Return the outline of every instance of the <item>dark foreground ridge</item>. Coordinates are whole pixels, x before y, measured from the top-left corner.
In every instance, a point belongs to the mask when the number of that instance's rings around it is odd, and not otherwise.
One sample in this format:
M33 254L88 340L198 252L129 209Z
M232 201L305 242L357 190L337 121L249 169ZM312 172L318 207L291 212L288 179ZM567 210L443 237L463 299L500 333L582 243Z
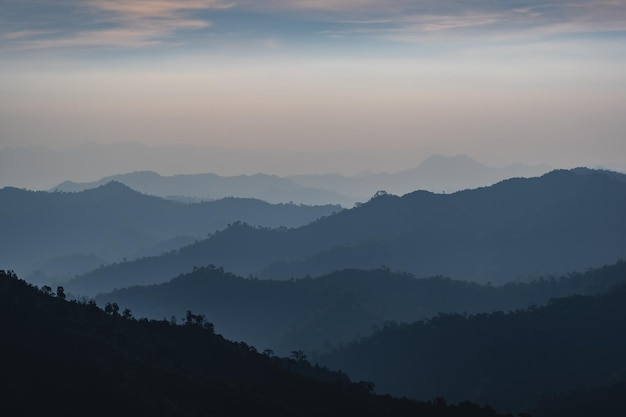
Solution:
M231 342L214 333L211 324L189 311L187 325L174 325L166 321L134 320L128 310L121 313L110 305L103 312L92 303L67 302L60 287L55 297L50 288L38 289L19 279L11 272L0 271L0 344L3 359L0 370L7 387L0 398L1 415L96 416L270 416L498 416L491 408L465 403L449 407L442 398L431 402L417 402L373 395L369 383L351 383L345 375L309 365L299 354L290 359L274 357L268 351L262 354L244 343Z

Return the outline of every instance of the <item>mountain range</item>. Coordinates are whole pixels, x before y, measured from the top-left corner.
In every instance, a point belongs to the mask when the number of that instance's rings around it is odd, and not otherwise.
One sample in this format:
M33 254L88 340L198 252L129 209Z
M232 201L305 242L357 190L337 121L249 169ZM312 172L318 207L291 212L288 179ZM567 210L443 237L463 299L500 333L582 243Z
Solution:
M85 272L103 264L149 255L160 254L204 238L209 234L226 227L230 223L242 220L265 227L292 227L302 225L342 209L339 205L307 206L288 204L272 204L252 199L230 198L205 203L185 204L139 193L120 183L111 182L96 188L75 193L55 192L37 192L13 188L0 189L0 228L5 236L13 237L0 241L0 264L26 275L41 270L37 277L30 275L34 279L66 279L79 272Z
M66 181L52 188L52 191L81 191L114 181L120 182L142 193L170 198L190 198L203 200L230 197L255 198L274 203L294 202L304 204L340 204L346 207L367 200L378 191L383 190L393 194L401 195L418 190L427 190L435 192L450 192L490 185L505 179L515 177L533 177L548 172L548 166L530 166L519 164L498 168L489 167L479 163L464 154L451 157L432 155L414 168L393 173L364 174L356 176L346 176L338 174L316 175L297 175L285 177L264 174L229 176L221 176L214 174L205 174L162 176L155 172L146 171L108 176L98 181L83 183Z
M367 173L351 177L336 174L320 175L297 175L287 177L299 184L304 186L327 190L349 196L358 201L366 201L378 191L385 191L390 194L403 195L418 190L424 190L439 193L448 193L490 185L506 179L518 177L535 177L546 173L551 169L545 165L532 165L515 164L497 168L484 165L465 155L448 156L438 155L432 155L413 168L392 173Z
M66 181L54 187L50 191L76 192L91 189L108 183L112 181L123 183L129 187L142 193L172 199L180 199L203 200L208 201L230 197L251 198L262 200L271 203L324 204L337 204L350 205L351 201L348 197L335 192L303 186L289 179L267 174L244 175L227 177L214 174L203 174L162 176L155 172L149 171L143 171L109 176L95 182L81 183Z
M478 315L442 314L428 320L407 324L390 324L371 335L315 359L325 366L344 370L353 378L362 378L374 382L379 392L417 399L438 396L454 401L461 399L490 404L499 409L517 413L524 412L539 416L588 415L621 416L626 410L623 399L626 391L626 286L622 284L601 295L591 296L576 296L552 300L548 305L510 312L497 311ZM580 408L565 406L572 411L565 413L562 405L573 398Z
M393 272L386 269L337 271L321 277L296 280L276 281L238 277L215 267L200 268L159 285L137 286L99 295L95 299L100 306L115 302L122 308L130 308L137 316L155 319L170 318L187 309L204 314L221 334L232 340L243 340L261 349L269 348L278 353L287 354L293 350L324 351L367 335L376 327L392 321L412 322L433 317L440 313L485 313L495 311L509 311L548 303L549 299L577 294L594 295L606 291L617 284L626 282L626 261L616 264L556 278L546 277L525 283L512 283L501 286L483 285L437 277L419 279L410 274Z
M393 270L406 271L421 277L443 275L463 280L503 282L550 274L559 274L614 262L626 254L626 175L605 171L577 169L554 171L537 178L506 180L492 186L446 194L418 191L399 197L381 192L366 203L294 229L267 229L236 223L204 240L158 257L150 257L101 268L79 276L66 285L76 294L90 295L128 286L160 283L198 267L214 264L241 276L252 275L270 279L286 279L293 277L317 276L347 268L373 269L383 265Z
M68 180L76 182L90 182L124 173L153 171L165 176L175 176L182 174L214 173L224 177L253 176L259 173L270 174L290 179L305 174L317 175L323 184L327 173L337 173L339 177L353 178L371 175L373 179L379 172L398 173L416 168L430 156L422 150L362 149L348 149L341 151L327 149L318 151L281 149L261 150L231 149L180 144L170 145L147 145L136 143L121 143L105 144L92 143L79 146L59 149L52 149L44 146L18 147L0 147L0 187L11 186L36 190L48 190ZM514 165L504 168L487 168L494 171L511 171L489 181L493 182L513 176L535 176L547 172L550 168L543 166L525 166L522 172ZM438 170L435 166L432 174L429 170L421 173L434 178L418 177L405 192L425 188L419 184L433 183L438 187L430 191L439 192L452 192L435 179ZM356 195L356 201L366 201L375 192L386 188L377 183ZM457 175L471 177L475 171L453 169L457 178L452 178L452 182L465 181ZM450 170L453 161L459 157L435 157L434 161L438 161L446 165L446 170ZM490 185L492 183L474 182L471 187ZM208 199L204 192L199 198ZM614 169L624 168L612 166L605 168ZM291 198L283 202L297 200Z
M40 290L20 280L11 272L0 271L0 346L5 357L1 366L5 384L0 402L0 413L9 416L119 416L191 417L211 415L230 417L250 416L343 416L353 413L360 416L462 416L495 417L499 415L490 408L467 403L449 407L440 401L417 402L372 394L369 382L353 383L343 374L311 365L302 354L287 358L276 357L269 352L260 353L247 344L230 342L214 332L212 325L201 316L188 311L186 324L176 325L166 321L135 320L129 310L120 312L113 304L102 310L92 303L68 302L61 287L55 292L45 286Z
M507 167L498 174L465 157L432 157L412 170L383 174L278 177L263 175L228 177L205 174L168 177L140 171L115 177L133 183L133 187L107 178L93 184L62 183L75 191L37 192L14 188L0 189L0 268L16 269L41 289L18 279L14 271L0 271L0 347L6 359L0 369L9 386L0 399L0 414L14 415L287 416L498 416L494 409L537 416L623 416L626 412L626 261L626 174L584 168L551 171L538 177L523 178L526 167ZM308 206L233 196L238 193L282 198L343 198L341 204ZM477 177L484 187L472 188ZM515 177L498 182L498 175Z

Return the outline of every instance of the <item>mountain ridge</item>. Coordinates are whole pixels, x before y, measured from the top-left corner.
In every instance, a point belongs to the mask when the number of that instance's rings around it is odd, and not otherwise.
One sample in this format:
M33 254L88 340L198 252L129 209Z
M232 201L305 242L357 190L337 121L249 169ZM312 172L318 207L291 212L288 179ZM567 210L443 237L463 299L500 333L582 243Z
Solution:
M244 220L257 225L291 227L304 224L341 209L341 206L305 206L290 204L270 204L256 199L231 198L202 203L184 204L137 192L129 187L118 182L110 182L96 188L75 193L32 191L15 188L0 188L0 227L7 236L16 236L11 240L0 241L0 260L5 266L27 275L38 269L50 272L51 262L56 264L57 275L80 272L85 262L91 263L90 270L99 265L134 257L142 253L161 254L160 247L170 251L182 239L183 243L188 244L220 229L235 221Z
M3 375L10 383L4 388L0 411L7 415L34 416L83 416L87 413L93 416L130 415L164 417L191 417L211 415L238 417L253 415L266 416L343 416L350 412L366 416L392 415L397 416L431 415L457 417L471 415L498 417L492 409L467 403L456 406L412 401L374 395L367 384L353 384L344 374L313 366L303 358L280 358L269 353L259 353L249 344L231 342L218 335L204 318L189 311L185 325L176 325L164 320L135 320L129 310L120 312L113 304L101 311L93 303L66 301L61 287L55 293L49 288L38 289L18 279L12 272L0 271L0 345L9 359L2 364Z
M439 395L454 401L459 398L480 402L488 402L498 408L512 412L527 412L532 414L547 402L553 408L546 415L565 415L557 411L564 404L558 405L558 401L588 390L615 383L620 375L625 376L626 362L623 352L626 347L625 316L626 286L622 283L605 293L593 296L575 296L552 299L548 305L508 312L498 311L487 314L442 314L427 320L406 324L390 324L368 336L315 359L326 366L339 367L353 377L373 381L382 393L418 398L422 396ZM614 396L607 408L624 409L623 401ZM623 397L625 385L622 381L620 388Z
M514 164L497 168L487 166L464 154L449 156L435 154L430 156L412 168L390 173L367 174L349 177L338 174L324 175L297 175L287 177L303 185L326 189L348 195L360 201L367 200L380 189L392 194L403 195L419 189L440 193L450 193L463 190L492 185L502 180L513 177L532 177L544 174L551 169L545 165L534 165Z
M352 176L337 174L279 176L259 173L250 175L223 176L212 173L163 176L153 171L138 171L108 176L94 182L82 183L66 181L54 187L49 191L80 191L98 186L110 181L119 181L140 192L167 198L185 197L200 200L222 198L231 196L256 198L273 203L290 202L309 204L340 204L346 208L357 202L367 200L379 190L385 190L390 193L402 195L418 189L424 189L435 192L450 192L490 185L510 177L531 177L545 173L550 169L544 165L533 165L515 164L497 168L486 166L466 155L446 156L434 154L412 168L390 173L374 173Z
M346 196L325 190L302 186L286 178L273 175L261 174L230 176L221 176L213 173L195 174L181 174L169 176L163 176L153 171L136 171L131 173L108 176L94 182L81 183L66 181L54 187L49 191L58 191L73 192L87 190L112 181L120 182L140 192L164 198L189 197L201 201L210 201L229 197L248 198L253 198L276 204L294 202L300 204L316 205L323 204L338 204L349 205L350 201Z
M578 294L593 295L607 291L617 284L626 283L626 261L559 277L547 277L527 282L510 283L502 286L483 285L441 277L417 278L410 274L390 271L386 269L337 271L320 277L281 281L262 280L240 277L215 267L196 268L193 272L182 274L165 283L146 286L136 286L98 295L95 299L99 305L115 302L134 311L138 316L155 319L170 317L187 308L206 315L221 333L233 340L245 340L261 349L270 348L276 352L287 353L293 350L316 351L324 350L369 334L373 326L379 326L386 322L411 322L435 316L439 313L486 313L494 311L510 311L534 305L544 305L552 298Z
M286 230L257 228L241 223L236 223L204 240L159 258L152 258L97 270L79 277L68 284L76 293L93 294L132 285L164 282L183 272L190 272L194 266L218 265L239 275L275 279L321 275L346 268L372 269L385 265L394 270L407 271L419 276L441 275L480 282L510 280L521 277L556 274L614 262L626 253L626 182L601 171L569 171L561 170L530 179L519 178L506 180L492 186L446 194L417 191L400 197L381 193L365 203L297 228Z

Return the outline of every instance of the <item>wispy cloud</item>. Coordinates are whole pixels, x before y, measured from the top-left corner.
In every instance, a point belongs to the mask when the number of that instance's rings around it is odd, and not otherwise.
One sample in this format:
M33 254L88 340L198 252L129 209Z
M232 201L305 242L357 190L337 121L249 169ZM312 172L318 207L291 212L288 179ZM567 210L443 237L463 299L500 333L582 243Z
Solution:
M424 40L482 38L492 40L537 37L556 35L581 34L614 31L626 31L626 0L577 0L561 1L555 0L541 1L537 0L494 2L490 0L478 0L467 2L436 0L318 0L267 0L263 3L250 0L239 0L238 5L258 9L307 14L307 19L315 18L341 26L323 33L373 36L377 34L387 39L420 41Z
M621 10L621 18L625 18L623 13L626 8L626 3L622 0L530 0L516 1L516 0L497 2L490 0L456 1L452 0L266 0L262 2L255 0L237 0L236 4L241 7L252 8L259 10L285 10L326 11L332 13L348 13L354 15L386 16L404 14L459 15L480 12L484 13L509 12L524 13L535 17L548 14L558 15L578 8L581 14L605 15L609 14L615 16Z
M250 41L257 44L259 39L272 39L273 43L298 39L298 35L305 35L307 39L333 37L355 40L381 39L391 41L426 43L451 41L456 42L530 40L537 40L552 36L583 35L607 32L626 32L626 0L515 0L504 2L489 0L459 1L435 0L166 0L59 0L47 3L48 10L56 7L57 24L41 27L15 23L21 15L5 17L7 22L11 19L10 29L0 30L0 40L17 48L46 48L79 46L140 47L185 42L184 32L213 27L216 34L227 34L231 24ZM38 0L24 0L19 2L23 17L38 13L42 16L48 11L38 11L45 2ZM207 10L232 9L226 15L228 20L220 21L224 14L207 17ZM64 13L74 17L75 26L63 24ZM3 22L0 15L0 29Z
M0 35L0 40L14 40L27 39L44 35L48 35L55 32L48 31L24 30L14 31L5 33Z
M91 22L83 25L88 27L68 32L63 28L48 32L25 30L10 32L0 35L0 39L15 40L17 49L32 49L68 47L119 47L126 48L151 46L165 43L179 31L206 28L212 24L208 20L193 18L193 12L211 9L226 9L234 4L221 0L90 0L83 2L76 2L71 6L64 5L71 10L79 9L91 18ZM42 34L50 35L43 38Z
M205 9L220 9L232 7L233 3L222 1L224 0L94 0L88 2L87 5L99 10L111 12L115 14L116 18L121 19L127 18L136 19L154 18L177 19L182 17L181 12Z

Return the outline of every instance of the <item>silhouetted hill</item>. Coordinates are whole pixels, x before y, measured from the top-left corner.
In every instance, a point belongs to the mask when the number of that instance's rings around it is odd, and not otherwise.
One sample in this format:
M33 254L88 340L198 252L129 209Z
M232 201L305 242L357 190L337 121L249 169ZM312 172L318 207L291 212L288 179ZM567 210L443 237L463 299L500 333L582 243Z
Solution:
M258 173L276 174L298 183L295 177L285 177L286 175L309 174L326 174L339 171L345 175L372 170L396 173L415 166L427 156L418 150L366 149L348 149L341 151L327 149L315 151L310 149L297 151L287 149L249 150L187 145L181 144L149 146L136 143L120 143L106 144L90 143L63 149L51 149L44 147L0 147L0 187L9 186L40 190L49 189L67 180L83 182L92 181L122 173L141 171L155 171L168 176L175 174L211 172L224 176L252 175ZM439 188L440 182L432 181L437 188L428 188L428 177L420 176L404 190L392 190L391 185L386 184L373 190L364 183L365 190L354 189L353 185L345 188L359 197L355 201L365 201L376 191L382 189L403 194L421 188L436 192L451 192L459 189ZM514 176L533 176L542 174L549 169L542 167L525 167L532 171L508 171L492 182ZM325 175L320 175L321 187L330 186L325 192L332 191L335 182L325 182ZM462 188L490 185L491 181L466 185ZM301 183L298 187L319 188L314 184ZM626 167L616 165L608 168L624 171ZM469 177L470 173L463 171L461 175ZM455 177L453 183L464 180ZM359 174L359 178L370 174ZM285 201L298 201L292 198ZM312 175L316 181L318 175ZM176 192L169 195L180 195ZM331 200L334 204L340 201Z
M464 280L503 282L534 276L556 274L614 262L626 253L626 183L619 174L584 169L572 171L555 171L538 178L507 180L492 186L445 195L419 191L400 197L381 193L365 204L292 230L272 230L236 224L208 239L166 255L100 269L80 277L70 285L78 293L94 293L132 285L164 282L183 272L190 272L194 266L216 264L245 277L249 274L272 279L321 275L346 268L372 269L385 265L392 269L410 272L418 276L444 275Z
M626 261L616 264L556 278L546 278L526 283L513 283L502 286L481 285L439 277L420 279L406 273L395 273L384 269L370 270L342 270L322 277L283 281L274 281L242 278L225 272L220 268L201 268L160 285L127 288L95 297L101 307L107 302L116 302L122 307L129 307L140 317L159 319L179 314L187 308L206 315L221 333L232 340L244 340L262 349L269 348L285 354L297 348L307 351L328 349L370 333L373 327L389 321L410 322L432 317L441 312L472 313L513 310L530 306L546 304L550 298L576 294L595 294L606 291L618 283L626 281Z
M324 175L299 175L287 177L295 182L304 186L328 190L349 196L356 201L365 201L377 191L384 190L392 194L402 195L418 189L440 193L445 192L449 193L461 190L487 186L509 178L518 177L534 177L548 172L549 168L543 165L533 166L518 164L497 168L489 167L479 163L464 154L451 157L439 155L432 155L414 168L393 173L366 174L361 176L349 177L336 174Z
M626 398L626 373L612 377L610 383L603 385L585 389L579 388L561 395L551 395L543 397L539 405L533 411L533 416L538 417L565 416L572 417L603 416L620 417L626 415L626 403L623 398Z
M505 179L515 177L532 177L546 173L550 169L545 166L530 166L519 164L498 168L489 167L479 163L464 154L451 157L433 155L412 169L391 173L368 174L350 177L338 174L314 175L297 175L285 177L264 174L229 176L220 176L212 173L163 176L151 171L142 171L108 176L94 182L80 183L66 181L54 187L52 191L76 192L97 187L112 181L120 182L140 192L165 198L186 197L208 200L229 197L255 198L274 203L292 202L306 204L340 204L347 207L358 201L365 201L380 189L399 196L419 189L437 192L450 192L490 185Z
M626 217L621 214L626 211L626 184L613 176L601 171L579 170L575 171L554 171L539 178L507 180L492 186L445 195L419 191L400 197L382 194L362 207L291 232L293 236L306 231L316 236L298 239L314 241L322 233L324 243L291 260L286 256L277 257L281 261L266 269L260 276L277 278L319 274L346 267L372 268L381 265L422 275L444 274L460 279L492 281L550 273L559 273L615 261L626 252Z
M230 223L241 220L254 224L274 227L283 226L290 227L302 225L340 209L340 206L302 206L290 204L272 205L259 200L230 198L211 202L192 204L183 204L139 193L120 183L112 182L97 188L77 193L47 192L36 192L12 188L0 189L0 229L3 235L12 237L0 242L0 263L27 274L38 268L58 278L90 270L101 264L145 254L159 254L205 237L210 233L226 227Z
M227 177L209 173L203 174L163 176L151 171L142 171L106 177L96 182L78 183L67 181L56 186L51 191L75 192L94 188L114 181L122 183L137 191L151 195L167 198L177 197L181 196L207 200L212 200L230 197L251 198L258 199L272 203L325 204L335 204L352 205L352 201L344 195L334 192L300 185L289 179L276 176L263 174L232 176Z
M212 326L201 317L190 312L188 325L173 325L167 321L133 320L128 310L120 314L114 305L107 306L106 313L94 305L65 301L60 290L54 298L49 288L39 291L11 274L0 270L0 345L4 359L0 366L4 383L0 406L1 415L16 416L190 416L344 416L348 415L371 416L497 416L493 410L469 404L445 406L442 401L422 403L371 395L368 384L353 384L342 374L311 366L304 359L285 359L259 353L247 344L230 342L213 332Z
M542 405L544 411L550 410L545 398L555 397L567 400L567 394L575 390L583 391L608 384L626 370L626 286L622 285L605 294L598 296L577 296L552 300L548 306L507 313L499 312L469 316L454 314L444 314L429 320L406 325L389 325L371 336L316 358L322 364L346 371L351 377L367 379L375 383L379 392L420 399L439 395L454 401L465 400L490 403L503 410L516 411L531 410ZM544 414L556 416L569 415L567 402L561 404L552 402L551 412ZM623 384L612 389L621 389L621 403L625 393ZM622 415L618 414L597 414L593 412L587 415Z

